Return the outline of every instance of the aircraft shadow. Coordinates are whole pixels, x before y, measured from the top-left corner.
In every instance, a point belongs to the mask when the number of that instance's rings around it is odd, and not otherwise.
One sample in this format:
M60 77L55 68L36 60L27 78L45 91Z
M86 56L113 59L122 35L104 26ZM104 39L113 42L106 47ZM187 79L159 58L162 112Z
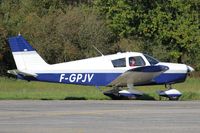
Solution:
M143 94L143 95L135 99L138 100L157 100L155 98L147 94Z
M66 97L62 100L88 100L84 97ZM54 100L56 99L48 98L42 98L39 100Z
M134 97L130 98L121 96L119 97L111 96L110 98L113 100L157 100L155 98L146 94L141 95L143 96L138 97ZM89 100L84 97L66 97L62 100ZM41 100L52 100L54 99L48 98L41 98Z
M51 98L42 98L39 100L54 100Z
M126 97L122 96L110 95L109 97L113 100L157 100L155 98L149 95L145 94L141 95L143 96L131 97Z
M64 100L88 100L84 97L65 97Z

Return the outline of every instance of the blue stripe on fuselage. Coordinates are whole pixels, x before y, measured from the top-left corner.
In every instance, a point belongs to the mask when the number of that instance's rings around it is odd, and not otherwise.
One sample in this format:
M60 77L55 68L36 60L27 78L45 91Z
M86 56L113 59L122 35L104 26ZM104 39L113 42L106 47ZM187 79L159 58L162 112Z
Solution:
M53 82L63 83L70 84L89 85L104 86L108 85L108 84L118 77L122 73L62 73L58 74L38 74L37 79L38 80L40 81Z
M119 76L122 74L120 73L54 73L37 73L38 76L34 79L30 77L23 77L22 75L18 75L18 78L28 80L42 81L49 82L61 83L70 84L88 85L101 86L106 86L109 84ZM151 82L143 84L135 84L136 86L147 85L165 84L170 83L176 83L185 81L187 74L185 73L164 73L154 78Z

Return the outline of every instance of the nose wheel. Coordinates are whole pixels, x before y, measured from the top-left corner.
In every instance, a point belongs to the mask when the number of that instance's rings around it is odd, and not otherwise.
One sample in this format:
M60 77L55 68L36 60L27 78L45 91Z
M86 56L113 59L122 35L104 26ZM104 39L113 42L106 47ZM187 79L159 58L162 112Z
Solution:
M168 100L179 100L179 99L182 95L183 94L179 91L173 88L172 87L170 83L169 85L165 85L166 90L158 90L157 93L159 96L161 101L161 97L165 97L170 99Z

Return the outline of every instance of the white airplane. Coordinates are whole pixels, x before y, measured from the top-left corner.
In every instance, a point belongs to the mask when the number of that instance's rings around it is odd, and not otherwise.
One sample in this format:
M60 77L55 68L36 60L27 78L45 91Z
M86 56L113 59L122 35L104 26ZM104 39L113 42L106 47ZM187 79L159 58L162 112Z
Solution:
M85 85L94 86L105 86L114 87L114 89L110 91L104 92L104 94L113 98L133 98L144 95L143 93L134 89L134 86L151 85L157 85L164 84L167 90L157 92L161 96L168 97L169 99L176 100L182 95L178 90L171 88L171 84L182 82L184 82L186 78L188 73L194 71L193 68L184 64L170 63L159 62L159 61L148 55L136 52L132 52L120 53L109 55L104 55L97 57L68 62L55 64L47 64L30 44L20 35L14 37L10 37L8 40L11 49L17 68L16 70L8 70L8 73L16 75L20 79L31 81L39 81L60 83L69 84ZM121 90L121 87L128 87L128 90Z

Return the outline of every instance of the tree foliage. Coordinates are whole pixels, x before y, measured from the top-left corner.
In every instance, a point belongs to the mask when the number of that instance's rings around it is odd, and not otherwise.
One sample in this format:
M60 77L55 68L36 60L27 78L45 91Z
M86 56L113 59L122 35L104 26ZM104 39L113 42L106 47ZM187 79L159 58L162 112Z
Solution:
M15 65L13 62L13 60L11 56L11 51L10 53L7 43L6 45L6 40L7 32L1 24L0 25L0 75L2 75L6 73L8 69L8 68L12 68L16 66Z
M85 5L73 6L68 5L63 2L65 1L59 0L40 1L36 4L35 1L26 0L22 0L16 1L9 0L2 3L1 7L3 14L3 23L7 30L10 36L17 35L19 31L38 51L46 60L49 63L56 63L89 57L99 54L93 49L92 44L99 48L104 54L113 53L112 47L115 41L115 34L108 28L103 20L98 19L95 9L89 7Z
M199 0L159 0L155 1L149 0L81 0L42 0L38 1L30 0L0 0L0 57L1 73L5 73L6 69L13 67L13 60L6 43L6 39L10 36L15 36L20 32L38 51L48 63L55 63L85 58L99 55L94 49L93 44L105 54L109 54L121 51L141 51L153 55L163 61L186 62L200 69L200 65L199 61L200 57L200 4Z
M197 47L199 48L200 31L199 29L200 25L199 20L199 8L200 2L196 1L184 0L169 0L165 1L161 0L156 1L146 0L110 0L96 0L95 4L101 15L105 16L108 24L115 33L122 37L126 38L131 36L143 39L144 45L144 50L152 54L160 54L161 59L169 60L173 60L179 62L184 62L185 56L189 56L190 53L194 53ZM155 48L163 48L162 54Z

